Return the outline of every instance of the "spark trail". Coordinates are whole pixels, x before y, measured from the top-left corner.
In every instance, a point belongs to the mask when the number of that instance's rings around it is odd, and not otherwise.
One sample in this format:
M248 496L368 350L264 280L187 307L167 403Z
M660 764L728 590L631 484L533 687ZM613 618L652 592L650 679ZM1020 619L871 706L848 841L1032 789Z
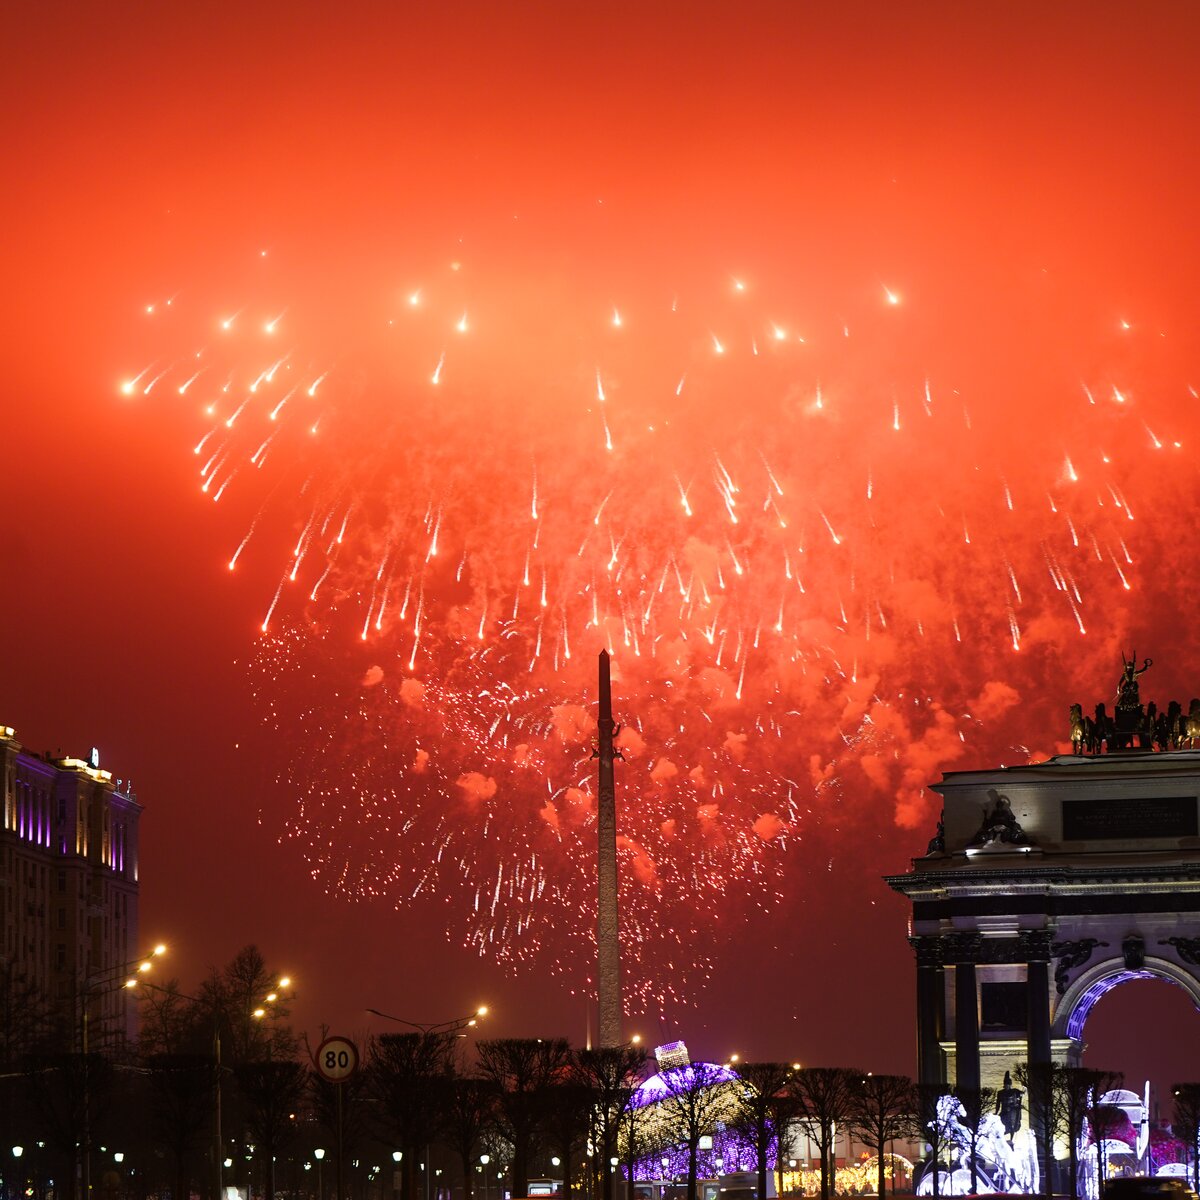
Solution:
M1086 689L1085 663L1110 660L1167 563L1186 580L1192 568L1161 523L1133 519L1139 509L1190 503L1196 477L1187 457L1200 417L1174 364L1150 361L1143 379L1046 375L1021 409L998 383L895 346L896 323L921 321L919 306L886 287L844 326L798 295L796 313L755 311L755 289L727 286L679 299L636 282L618 302L581 293L555 308L484 287L468 295L457 267L361 321L389 333L331 345L319 296L249 297L233 317L171 305L172 346L151 345L122 390L165 376L164 394L196 415L182 433L181 460L245 519L224 561L265 571L253 671L264 714L286 744L306 748L281 771L295 807L271 817L323 886L367 902L405 905L416 892L447 897L452 926L483 955L568 962L572 936L591 936L594 829L588 670L601 647L613 654L614 692L624 719L619 854L630 988L645 1004L690 996L722 915L774 905L807 845L839 846L881 826L922 833L934 818L923 784L964 757L1056 748L1044 731L1074 695L1043 699L1046 674Z

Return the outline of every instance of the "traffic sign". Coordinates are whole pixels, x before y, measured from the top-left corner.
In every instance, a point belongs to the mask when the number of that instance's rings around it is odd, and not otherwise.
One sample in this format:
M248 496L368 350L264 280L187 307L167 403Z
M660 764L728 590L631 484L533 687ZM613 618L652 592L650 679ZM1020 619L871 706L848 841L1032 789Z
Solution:
M319 1046L316 1056L316 1067L322 1078L331 1083L342 1083L354 1075L358 1068L359 1056L355 1044L347 1038L334 1036L326 1039Z

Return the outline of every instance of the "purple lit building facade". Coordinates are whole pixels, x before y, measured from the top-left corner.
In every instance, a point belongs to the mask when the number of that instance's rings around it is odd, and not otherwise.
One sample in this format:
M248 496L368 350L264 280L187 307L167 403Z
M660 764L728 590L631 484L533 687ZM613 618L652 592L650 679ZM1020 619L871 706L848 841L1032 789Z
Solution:
M0 764L3 774L3 820L0 829L0 962L17 987L30 987L53 1008L77 1018L86 997L96 1047L102 1038L133 1037L137 1011L128 992L122 988L123 966L138 954L138 824L142 808L128 787L100 767L96 751L87 760L38 755L21 746L10 727L0 726Z

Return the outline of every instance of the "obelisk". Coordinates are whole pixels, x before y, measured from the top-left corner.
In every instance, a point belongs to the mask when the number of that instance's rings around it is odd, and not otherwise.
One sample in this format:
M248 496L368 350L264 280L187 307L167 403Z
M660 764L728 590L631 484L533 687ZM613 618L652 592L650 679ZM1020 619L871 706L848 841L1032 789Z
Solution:
M622 1045L622 1003L621 992L617 879L614 759L617 755L614 746L615 726L612 715L609 654L602 650L599 656L598 758L599 762L598 798L598 892L597 915L599 1044L602 1048Z

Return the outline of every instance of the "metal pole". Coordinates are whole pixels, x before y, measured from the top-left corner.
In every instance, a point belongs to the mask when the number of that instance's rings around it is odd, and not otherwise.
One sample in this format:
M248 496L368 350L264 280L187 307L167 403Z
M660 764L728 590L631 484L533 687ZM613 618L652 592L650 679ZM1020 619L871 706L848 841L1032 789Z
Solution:
M222 1065L219 1027L214 1027L215 1085L215 1140L214 1147L216 1191L214 1200L223 1200L223 1160L222 1107Z
M88 994L85 987L82 998L82 1026L81 1037L83 1066L82 1163L81 1168L83 1200L90 1200L91 1183L90 1178L90 1081L89 1058L89 1023Z
M335 1085L336 1089L336 1153L335 1176L335 1200L343 1200L343 1084L339 1082Z

